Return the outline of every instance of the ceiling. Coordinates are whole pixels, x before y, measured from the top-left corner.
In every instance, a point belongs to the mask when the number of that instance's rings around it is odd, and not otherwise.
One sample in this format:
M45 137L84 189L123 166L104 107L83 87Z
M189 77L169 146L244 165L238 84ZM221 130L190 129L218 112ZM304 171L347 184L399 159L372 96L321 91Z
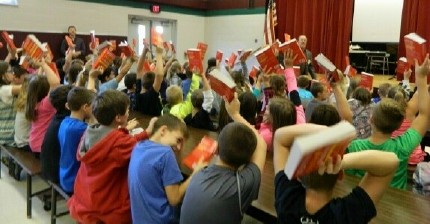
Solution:
M265 0L151 0L147 1L141 0L134 0L143 3L152 3L156 4L173 6L192 9L203 10L219 10L234 9L238 9L257 8L265 6Z

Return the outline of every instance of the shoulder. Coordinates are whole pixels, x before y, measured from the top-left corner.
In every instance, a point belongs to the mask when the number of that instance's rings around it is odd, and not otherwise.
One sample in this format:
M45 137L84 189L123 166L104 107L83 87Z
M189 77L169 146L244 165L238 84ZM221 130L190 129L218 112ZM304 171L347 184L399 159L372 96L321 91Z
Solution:
M377 212L374 204L370 197L365 190L358 186L353 189L351 193L346 196L342 198L333 199L330 203L332 211L337 218L338 221L345 222L349 220L354 219L358 223L368 223L372 218L376 216ZM354 214L353 218L350 214Z

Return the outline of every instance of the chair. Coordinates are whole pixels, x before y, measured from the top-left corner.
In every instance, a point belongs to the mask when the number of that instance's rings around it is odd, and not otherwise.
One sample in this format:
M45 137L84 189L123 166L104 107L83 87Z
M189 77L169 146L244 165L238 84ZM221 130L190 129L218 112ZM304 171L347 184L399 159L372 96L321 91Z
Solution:
M375 67L380 69L384 75L386 70L388 75L389 73L389 60L390 54L385 52L381 54L375 54L369 53L367 54L368 62L368 66L369 70L367 71L371 72Z

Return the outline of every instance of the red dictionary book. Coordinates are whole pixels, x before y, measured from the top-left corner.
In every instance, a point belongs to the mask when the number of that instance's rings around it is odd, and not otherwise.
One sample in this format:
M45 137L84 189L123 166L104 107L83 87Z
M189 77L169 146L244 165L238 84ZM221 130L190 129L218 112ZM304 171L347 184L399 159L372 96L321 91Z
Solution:
M242 61L246 61L252 53L252 49L247 49L249 50L242 51L242 52L239 57L239 60Z
M397 66L395 71L396 73L396 77L398 81L402 81L403 80L403 76L404 72L409 70L411 67L411 65L410 65L405 57L400 57L397 62ZM409 81L412 82L412 78L414 83L415 80L413 75L412 74Z
M202 42L198 42L197 46L198 47L196 48L201 50L201 54L202 60L204 59L206 51L207 51L208 46L207 44Z
M69 48L74 48L74 44L72 39L67 35L65 35L65 39L67 43Z
M24 41L22 46L24 53L33 59L38 60L42 58L47 51L46 47L33 35L31 34L27 36L27 37Z
M126 41L121 42L118 46L121 50L121 52L127 57L132 57L135 53L134 51L129 45Z
M151 68L151 67L150 63L146 60L143 65L144 71L147 72L152 71Z
M222 61L223 53L221 50L217 50L216 55L216 57L215 57L218 62L221 62Z
M234 98L234 94L236 85L232 79L231 79L230 75L226 73L222 73L219 69L215 69L210 72L209 80L211 85L211 87L215 92L221 96L225 96L230 103Z
M96 69L100 68L100 67L104 70L113 63L114 58L115 60L115 55L110 51L108 50L110 49L105 48L101 53L93 64L93 68Z
M268 74L269 73L273 73L277 71L280 67L279 63L273 51L270 46L267 46L259 50L255 53L256 58L264 72Z
M12 36L10 35L5 31L4 31L1 33L2 37L6 43L12 51L16 50L16 47L13 41L13 34Z
M235 64L237 57L237 55L233 52L229 58L227 59L226 60L227 65L231 68L233 68Z
M375 75L371 74L365 72L362 72L360 76L361 77L360 80L359 86L363 87L369 90L370 91L372 91L373 87L373 82L374 76Z
M258 67L254 65L252 68L252 69L249 74L249 77L251 77L255 80L253 81L258 81L256 80L257 76L258 72L259 72L259 68Z
M162 46L163 41L164 42L161 34L156 31L155 28L152 28L151 33L151 39L152 45L158 46Z
M302 74L299 73L301 73L300 68L300 66L293 66L294 72L296 77L298 77Z
M294 64L299 64L306 63L307 60L305 55L299 45L296 39L294 38L279 45L279 50L280 52L284 52L290 49L294 52L295 55L297 55L296 60L295 58Z
M189 64L189 68L193 71L194 69L198 69L198 70L201 75L203 72L203 64L202 60L201 51L200 49L189 49L188 48L187 53Z
M414 65L414 59L417 59L420 64L424 61L425 56L427 52L426 47L426 40L419 36L419 35L415 33L411 33L404 36L405 47L406 51L406 57L409 64Z
M202 157L204 162L208 162L211 160L215 153L218 146L218 145L217 141L207 136L204 136L198 145L193 149L191 153L182 160L182 163L186 166L191 169L195 169L194 168Z
M343 156L348 145L356 137L356 131L354 126L348 122L342 120L341 122L320 131L301 136L296 137L290 149L290 152L285 167L284 172L290 180L298 178L312 173L318 171L320 161L326 161L331 157L335 162L338 155Z
M332 76L334 82L338 82L340 79L340 77L338 73L335 65L327 58L321 53L316 56L315 58L318 64L328 72L327 75L331 75L331 78ZM329 78L328 76L327 79Z
M96 42L95 32L96 31L92 30L90 32L90 40L91 38L90 47L91 49L95 49L97 45Z

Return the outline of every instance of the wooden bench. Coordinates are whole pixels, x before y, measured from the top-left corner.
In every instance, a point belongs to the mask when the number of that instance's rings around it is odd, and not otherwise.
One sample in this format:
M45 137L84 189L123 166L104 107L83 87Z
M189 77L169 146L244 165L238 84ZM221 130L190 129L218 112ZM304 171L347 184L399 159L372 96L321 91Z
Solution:
M57 196L59 195L64 199L67 201L70 197L59 185L48 181L48 182L51 187L51 224L56 224L56 218L69 214L69 211L62 212L57 214Z
M18 165L22 167L23 170L26 174L27 184L27 192L26 196L27 204L27 218L31 218L32 206L32 197L39 195L44 192L46 192L50 188L40 190L36 192L32 192L32 177L41 174L41 169L40 160L35 157L31 152L20 150L14 147L6 146L0 146L0 158L2 151L14 160ZM1 169L1 165L0 168Z

